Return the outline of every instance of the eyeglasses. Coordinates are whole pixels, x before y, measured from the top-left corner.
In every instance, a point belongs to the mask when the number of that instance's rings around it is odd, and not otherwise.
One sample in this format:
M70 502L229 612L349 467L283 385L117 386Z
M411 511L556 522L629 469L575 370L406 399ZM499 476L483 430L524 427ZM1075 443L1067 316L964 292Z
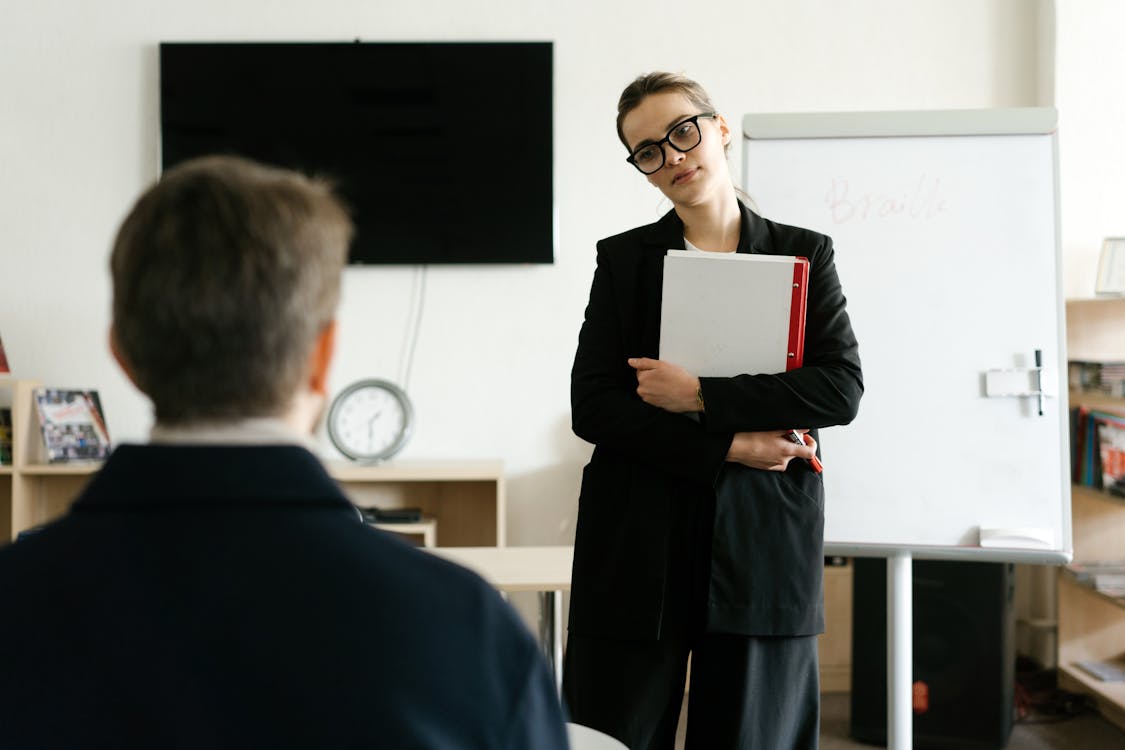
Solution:
M699 118L710 119L716 116L714 112L695 115L679 122L671 128L663 139L639 146L627 157L626 161L636 167L642 174L649 175L661 169L665 163L665 151L662 144L667 143L678 152L685 153L697 147L703 138L698 124Z

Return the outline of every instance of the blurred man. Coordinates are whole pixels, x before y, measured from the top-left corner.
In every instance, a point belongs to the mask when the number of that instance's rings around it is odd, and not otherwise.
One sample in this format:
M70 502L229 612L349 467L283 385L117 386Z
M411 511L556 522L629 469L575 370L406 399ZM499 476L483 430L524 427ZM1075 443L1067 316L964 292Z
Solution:
M536 644L510 608L477 576L368 527L304 444L322 411L335 334L334 315L353 226L326 184L233 158L206 158L175 167L139 199L119 231L111 258L114 293L111 349L120 366L153 403L156 419L149 445L120 445L63 518L0 551L0 740L5 747L85 747L564 748L566 741L558 700Z

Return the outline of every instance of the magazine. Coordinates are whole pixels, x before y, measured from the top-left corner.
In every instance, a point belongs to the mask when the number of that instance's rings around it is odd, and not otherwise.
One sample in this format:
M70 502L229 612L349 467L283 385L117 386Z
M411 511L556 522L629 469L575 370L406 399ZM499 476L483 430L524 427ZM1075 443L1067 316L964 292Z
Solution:
M1075 390L1086 393L1094 393L1119 398L1125 396L1125 363L1117 362L1097 362L1075 361L1071 360L1069 364L1068 373L1070 387Z
M1098 419L1097 426L1102 488L1109 490L1125 477L1125 420Z
M1077 581L1091 587L1104 594L1117 598L1125 597L1125 560L1119 561L1103 561L1071 563L1067 568Z
M109 452L110 444L100 400L95 390L36 389L35 396L38 414L49 462L92 461L105 459Z
M1098 679L1102 681L1109 681L1116 682L1125 681L1125 661L1117 660L1095 661L1091 660L1075 662L1077 666Z

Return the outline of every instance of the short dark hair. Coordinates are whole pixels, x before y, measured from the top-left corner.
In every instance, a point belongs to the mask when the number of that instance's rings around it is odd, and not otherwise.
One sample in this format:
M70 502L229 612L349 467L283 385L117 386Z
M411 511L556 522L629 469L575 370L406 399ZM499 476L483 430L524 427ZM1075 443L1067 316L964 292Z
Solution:
M110 261L113 284L113 320L115 343L139 388L153 400L157 422L168 425L284 414L298 389L319 332L333 320L353 228L348 213L327 182L234 157L204 157L173 167L138 199L117 234Z

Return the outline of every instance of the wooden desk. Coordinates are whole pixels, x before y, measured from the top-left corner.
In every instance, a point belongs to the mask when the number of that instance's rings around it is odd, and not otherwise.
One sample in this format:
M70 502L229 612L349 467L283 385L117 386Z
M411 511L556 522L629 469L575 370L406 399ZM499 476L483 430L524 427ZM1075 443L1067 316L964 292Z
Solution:
M437 525L436 519L430 518L425 518L416 522L407 522L369 523L373 527L386 531L404 536L422 537L422 546L426 548L436 547Z
M552 671L557 687L561 692L562 644L562 592L570 589L573 547L438 547L426 550L474 571L497 589L504 592L533 591L538 592L540 609L539 626L539 640Z

